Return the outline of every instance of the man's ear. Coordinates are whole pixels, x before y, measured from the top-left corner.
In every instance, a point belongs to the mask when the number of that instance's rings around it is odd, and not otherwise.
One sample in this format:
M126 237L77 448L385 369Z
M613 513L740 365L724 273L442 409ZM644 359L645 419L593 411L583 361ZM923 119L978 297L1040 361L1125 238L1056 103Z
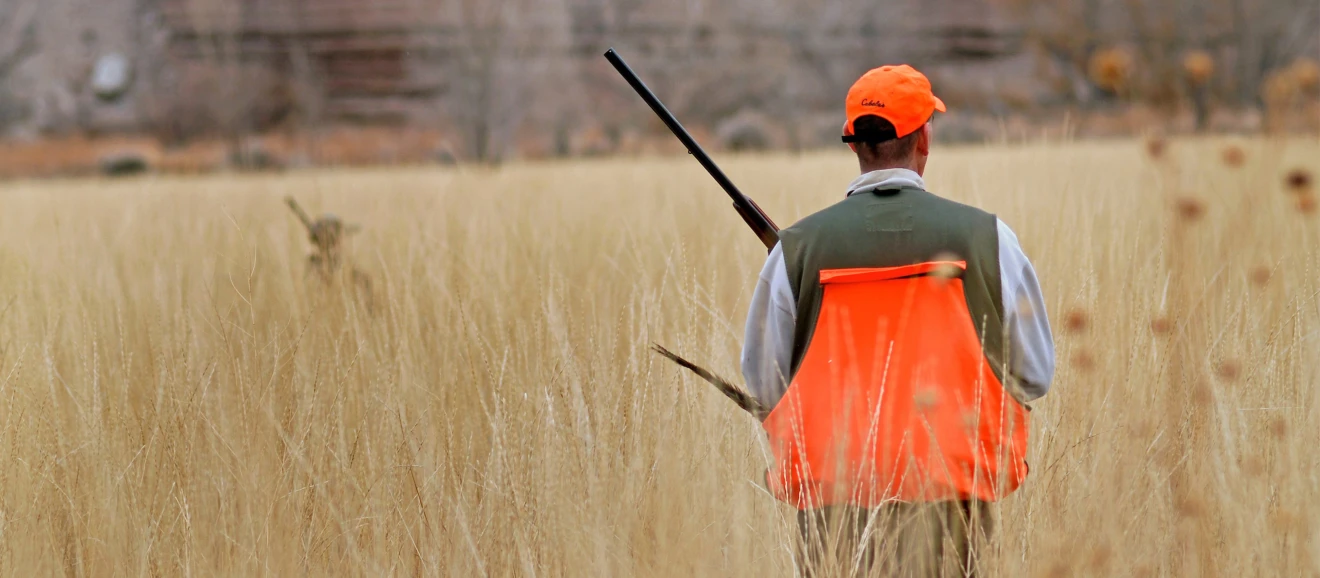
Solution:
M921 133L917 140L916 148L918 153L922 156L929 156L931 141L932 143L933 131L932 124L928 122L920 129Z

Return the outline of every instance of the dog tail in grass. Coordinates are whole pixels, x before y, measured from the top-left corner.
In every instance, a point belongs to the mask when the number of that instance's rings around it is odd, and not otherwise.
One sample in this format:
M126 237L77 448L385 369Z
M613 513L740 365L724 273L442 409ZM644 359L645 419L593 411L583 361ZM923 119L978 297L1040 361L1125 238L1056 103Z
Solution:
M691 371L712 385L742 409L763 422L770 411L756 399L741 388L733 384L727 380L675 354L658 344L653 344L650 349Z

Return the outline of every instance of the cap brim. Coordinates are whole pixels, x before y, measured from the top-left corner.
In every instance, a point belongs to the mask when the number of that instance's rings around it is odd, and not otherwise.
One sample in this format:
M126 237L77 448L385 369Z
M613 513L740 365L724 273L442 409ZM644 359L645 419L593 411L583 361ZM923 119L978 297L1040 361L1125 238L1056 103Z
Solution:
M946 112L946 107L943 101L939 98L932 95L932 97L934 100L935 110L939 112Z

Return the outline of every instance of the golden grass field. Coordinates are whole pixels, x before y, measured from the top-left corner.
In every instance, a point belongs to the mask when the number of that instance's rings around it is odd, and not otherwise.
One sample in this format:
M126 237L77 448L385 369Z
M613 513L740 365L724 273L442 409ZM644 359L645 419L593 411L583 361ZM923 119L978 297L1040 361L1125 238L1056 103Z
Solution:
M653 341L735 378L744 311L765 252L695 162L678 158L513 165L500 168L320 171L278 175L0 183L0 575L790 576L794 566L795 517L759 486L768 457L758 425L712 389L647 351ZM1320 142L1313 140L1173 141L1158 161L1137 141L936 149L928 174L931 190L994 211L1016 229L1042 280L1056 333L1060 366L1052 393L1034 404L1029 481L998 506L997 542L988 576L1315 576L1320 570L1320 216L1300 213L1283 177L1296 167L1320 174ZM848 155L721 158L732 178L783 226L837 200L857 170ZM354 261L374 279L370 298L305 274L306 234L281 201L285 194L364 226L351 245ZM1242 146L1247 164L1233 169L1220 159L1226 145Z

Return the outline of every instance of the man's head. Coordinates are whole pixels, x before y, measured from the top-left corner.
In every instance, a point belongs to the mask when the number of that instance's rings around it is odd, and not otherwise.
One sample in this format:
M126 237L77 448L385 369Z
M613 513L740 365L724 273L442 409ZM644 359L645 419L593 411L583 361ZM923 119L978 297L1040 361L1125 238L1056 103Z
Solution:
M874 68L861 77L848 92L846 103L847 120L843 128L843 140L857 153L862 172L888 168L907 168L923 174L929 150L931 135L929 122L935 112L946 110L943 102L932 94L930 81L919 72L907 65Z

